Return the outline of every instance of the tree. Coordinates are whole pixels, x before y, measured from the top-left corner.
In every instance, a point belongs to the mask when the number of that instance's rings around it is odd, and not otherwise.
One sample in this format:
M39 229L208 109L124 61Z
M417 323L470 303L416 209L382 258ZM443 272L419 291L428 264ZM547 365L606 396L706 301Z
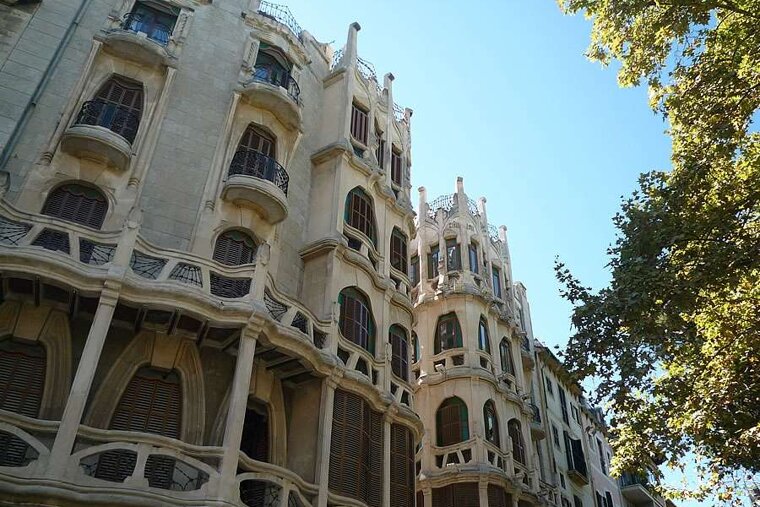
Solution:
M722 500L731 501L733 480L737 475L760 472L760 135L752 121L760 106L760 0L558 0L565 13L583 13L593 21L589 57L606 65L614 60L620 63L618 79L622 86L648 85L652 107L667 119L672 140L672 170L648 172L639 178L640 189L625 200L614 220L618 236L608 251L611 283L596 293L584 285L558 260L555 269L564 295L573 305L573 332L563 356L566 364L580 377L595 376L601 382L596 401L608 400L613 414L612 429L617 451L613 471L638 470L654 456L663 457L673 466L682 466L689 456L696 455L702 479L699 489L669 492L673 497L716 495Z

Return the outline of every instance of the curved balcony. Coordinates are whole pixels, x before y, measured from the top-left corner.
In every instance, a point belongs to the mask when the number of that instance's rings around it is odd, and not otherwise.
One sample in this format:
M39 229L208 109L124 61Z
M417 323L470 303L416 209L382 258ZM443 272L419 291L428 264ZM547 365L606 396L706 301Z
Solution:
M123 20L117 28L108 31L102 40L110 52L124 58L151 66L164 65L169 65L173 57L167 49L172 32L172 27L149 19L140 13L131 12L125 15Z
M302 121L302 116L300 104L300 87L293 77L282 66L271 64L255 64L250 81L242 88L242 93L252 105L265 109L271 112L284 124L292 129L299 129Z
M77 157L92 158L102 162L108 163L120 169L124 170L128 167L132 152L131 145L135 138L140 124L140 112L120 105L99 99L95 99L84 103L73 124L64 132L61 142L61 149L65 152Z
M227 178L222 191L222 198L237 203L249 205L259 210L264 218L273 225L279 223L287 217L287 196L289 177L287 171L273 158L269 157L258 151L246 148L240 148L235 154L230 165Z

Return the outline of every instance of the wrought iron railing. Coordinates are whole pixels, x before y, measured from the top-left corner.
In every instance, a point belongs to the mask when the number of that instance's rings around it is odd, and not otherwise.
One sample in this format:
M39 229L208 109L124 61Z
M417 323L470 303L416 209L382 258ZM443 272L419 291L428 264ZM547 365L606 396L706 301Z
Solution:
M428 215L432 218L434 218L437 210L442 209L447 214L452 213L456 208L456 200L454 194L448 194L437 197L429 203L428 208Z
M104 127L121 136L131 143L134 141L140 122L140 112L117 104L100 99L95 99L84 103L74 123L76 125L92 125Z
M125 30L137 33L142 33L146 34L147 38L161 45L167 45L173 30L173 27L156 21L150 17L145 16L141 13L137 12L132 12L125 15L121 26Z
M265 1L262 1L258 10L259 14L266 16L288 27L293 34L299 39L302 32L302 29L289 9L285 6Z
M339 66L342 61L343 57L345 53L345 47L343 47L334 52L333 58L331 66L331 70L335 69L338 65Z
M240 148L235 154L230 165L228 176L239 175L251 176L269 181L273 183L287 195L288 189L289 176L284 168L273 158L269 157L258 151L247 148Z
M395 103L393 105L394 118L395 116L396 121L403 121L405 118L404 108L403 108L399 105Z
M361 58L362 57L357 57L357 69L362 76L366 79L374 84L378 92L382 90L373 64L370 62Z
M271 64L257 64L254 68L252 76L253 80L281 87L287 90L288 95L297 103L300 101L300 87L293 77L280 66Z
M497 227L491 224L487 224L487 230L489 237L492 242L496 243L500 241L499 232Z

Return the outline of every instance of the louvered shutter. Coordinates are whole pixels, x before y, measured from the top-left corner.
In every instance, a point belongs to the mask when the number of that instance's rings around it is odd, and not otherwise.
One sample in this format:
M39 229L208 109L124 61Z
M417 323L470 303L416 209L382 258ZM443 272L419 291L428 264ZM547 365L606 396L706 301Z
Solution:
M489 507L512 507L511 498L507 498L508 496L504 488L492 484L488 484L488 503Z
M354 189L349 194L346 205L346 220L348 224L362 232L376 245L376 239L374 221L374 214L372 204L368 196L361 189Z
M57 188L49 195L42 210L42 214L81 224L96 229L100 229L104 220L108 207L105 197L95 189L73 184L68 184Z
M397 326L392 326L390 332L390 338L392 354L391 361L392 370L395 375L404 380L408 380L408 345L405 331Z
M354 104L352 104L351 127L351 135L358 141L365 145L367 144L368 132L368 113Z
M371 313L366 298L360 293L354 289L348 288L340 292L339 299L340 308L339 323L339 327L343 337L360 346L374 354L374 325Z
M383 475L384 465L383 438L384 434L383 427L383 417L381 413L370 409L368 405L364 401L364 410L368 413L369 425L367 433L368 440L366 449L364 459L367 464L367 475L361 479L363 484L367 489L366 496L366 503L372 507L381 507L383 499Z
M445 401L439 409L437 413L438 446L445 446L452 445L465 440L469 438L468 431L467 413L463 403L457 399L450 399Z
M45 350L41 346L12 343L7 339L0 348L0 409L5 410L34 418L38 418L44 387L46 369Z
M432 493L433 507L479 507L479 493L477 483L459 483L440 488L435 488Z
M213 257L214 260L223 264L234 266L252 263L256 249L256 245L251 237L239 231L226 231L219 236L216 241Z
M149 368L141 368L130 381L118 404L111 420L110 429L150 433L180 439L181 423L182 397L179 376L173 372L165 374Z
M391 425L391 445L390 484L391 506L396 507L414 507L415 473L415 461L413 436L411 430L402 425L395 424Z
M524 465L526 464L523 439L520 426L517 420L514 419L508 422L508 431L512 443L513 459Z

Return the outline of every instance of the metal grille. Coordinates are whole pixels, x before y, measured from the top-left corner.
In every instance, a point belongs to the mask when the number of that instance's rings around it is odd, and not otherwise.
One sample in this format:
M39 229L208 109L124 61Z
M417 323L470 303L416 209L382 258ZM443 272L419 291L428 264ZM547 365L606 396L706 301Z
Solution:
M25 237L31 228L31 225L9 221L3 218L0 218L0 244L11 245L18 245L19 240Z
M172 270L168 278L169 280L173 280L192 285L202 287L202 277L201 268L195 265L184 263L178 263Z
M272 318L279 322L282 317L288 310L288 306L274 299L268 290L264 290L264 301L267 308Z
M308 334L308 321L307 317L300 312L296 312L296 313L291 324L294 327L298 329L305 334Z
M238 279L225 277L216 273L212 272L210 273L211 293L216 296L228 298L238 298L243 297L249 294L251 285L251 279L247 278L240 278Z
M288 27L293 34L298 38L301 36L302 29L289 9L285 6L264 1L262 1L259 8L259 13L283 24Z
M145 467L145 476L147 479L150 487L175 491L193 491L201 488L208 480L208 474L172 457L161 455L150 455L147 459Z
M0 431L0 466L19 467L25 466L37 459L39 455L37 451L21 439L14 435L4 431Z
M111 482L121 483L132 474L136 463L137 455L135 452L127 450L111 450L83 458L79 464L83 471L86 475Z
M66 253L70 253L69 234L63 232L45 228L31 244L35 246L39 246L52 251L61 251Z
M101 229L108 207L106 198L96 189L74 184L68 184L56 188L47 198L42 210L42 214L81 224L96 229Z
M391 424L390 485L390 504L395 507L414 507L415 477L415 464L414 441L411 429L399 424Z
M428 216L431 218L435 218L436 213L438 209L442 209L446 214L454 213L456 209L456 205L455 194L449 194L440 196L431 201L428 206Z
M243 503L250 507L279 507L280 493L280 486L265 481L251 480L247 480L240 483L240 498Z
M283 191L286 196L288 191L289 177L287 171L273 158L267 156L256 150L245 148L239 148L233 157L228 173L229 176L238 175L244 175L266 180L271 182Z
M33 418L37 418L43 393L46 370L45 350L42 346L17 343L6 340L0 343L0 409L16 413Z
M86 264L99 266L111 262L116 249L116 245L111 245L96 243L80 237L80 261Z
M134 251L131 258L130 266L133 272L141 277L153 280L157 279L164 267L167 261L164 259L148 256L137 251Z

